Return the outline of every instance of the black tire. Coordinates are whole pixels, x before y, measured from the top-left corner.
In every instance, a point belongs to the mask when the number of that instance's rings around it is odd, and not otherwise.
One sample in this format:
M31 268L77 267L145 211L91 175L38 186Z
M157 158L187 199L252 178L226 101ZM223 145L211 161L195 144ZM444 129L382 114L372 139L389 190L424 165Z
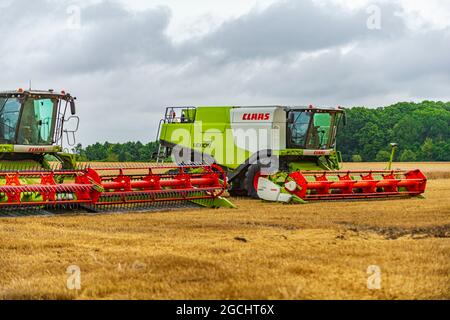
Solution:
M254 186L254 180L256 175L260 173L261 169L260 165L258 164L254 164L250 166L246 172L244 182L245 189L247 190L247 195L252 198L257 199L259 199L257 192L257 191Z
M247 191L244 186L243 182L244 182L243 176L239 176L241 177L237 177L231 184L229 191L230 196L237 197L243 197L247 196Z

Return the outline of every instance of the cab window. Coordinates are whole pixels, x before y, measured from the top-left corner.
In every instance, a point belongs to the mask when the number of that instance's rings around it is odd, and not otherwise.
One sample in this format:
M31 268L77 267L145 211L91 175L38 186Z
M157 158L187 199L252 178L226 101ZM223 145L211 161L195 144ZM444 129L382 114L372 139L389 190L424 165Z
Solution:
M327 148L329 144L330 136L330 131L332 120L332 116L328 113L315 113L314 115L310 133L307 145L307 149L320 149Z
M0 98L0 143L14 143L17 126L21 107L21 103L18 98Z
M52 144L53 140L52 134L54 122L54 113L56 109L56 101L49 99L30 99L25 102L21 117L19 130L18 141L19 144L32 145L43 145Z

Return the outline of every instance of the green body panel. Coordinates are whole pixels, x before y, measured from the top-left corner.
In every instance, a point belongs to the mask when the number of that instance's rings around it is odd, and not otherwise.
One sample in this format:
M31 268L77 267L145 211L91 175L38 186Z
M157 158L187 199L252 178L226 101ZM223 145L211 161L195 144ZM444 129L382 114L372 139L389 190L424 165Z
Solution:
M1 144L0 147L0 153L10 153L14 152L14 145L5 144Z
M216 125L224 125L229 127L231 122L230 116L230 112L233 107L231 106L214 107L208 106L199 106L196 110L196 116L195 120L200 121L204 123L212 123Z
M282 150L274 151L274 154L278 156L303 156L304 154L304 150L302 149L286 149Z
M301 170L325 170L327 169L322 166L318 165L317 163L309 162L290 162L289 165L289 171L291 172Z
M241 164L236 161L237 155L246 160L252 155L246 150L241 149L235 146L234 143L227 143L227 141L233 141L234 138L231 132L230 110L234 107L227 106L223 107L199 107L195 109L188 109L181 111L185 119L191 119L195 114L195 122L191 123L182 123L178 122L170 123L164 123L161 128L160 140L168 142L174 145L188 148L197 152L211 156L217 159L224 159L218 164L231 169L235 169ZM189 132L189 138L182 133ZM225 135L220 135L225 132L229 133Z

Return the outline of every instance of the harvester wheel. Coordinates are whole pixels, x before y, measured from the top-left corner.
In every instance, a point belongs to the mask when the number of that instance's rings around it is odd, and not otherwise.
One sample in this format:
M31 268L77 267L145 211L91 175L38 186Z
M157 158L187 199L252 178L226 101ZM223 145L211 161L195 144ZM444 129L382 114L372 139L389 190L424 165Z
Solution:
M229 194L232 196L240 197L243 196L247 196L247 192L244 186L243 181L241 176L241 179L237 178L236 180L231 183L231 186L229 190Z
M259 164L252 164L248 169L245 176L244 185L247 191L248 196L253 198L255 199L259 199L257 192L258 184L258 180L260 176L261 178L261 168Z

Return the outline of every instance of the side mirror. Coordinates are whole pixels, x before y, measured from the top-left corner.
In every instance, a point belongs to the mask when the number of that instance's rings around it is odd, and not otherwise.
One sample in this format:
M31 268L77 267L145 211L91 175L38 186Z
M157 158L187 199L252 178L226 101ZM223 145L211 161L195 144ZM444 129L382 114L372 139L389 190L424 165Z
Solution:
M75 116L72 116L65 120L64 127L64 131L69 132L76 132L78 131L79 123L79 118Z
M76 107L75 102L76 101L72 100L70 102L70 107L71 115L75 115L76 113Z
M76 142L75 132L79 131L78 130L79 124L79 118L76 116L72 116L65 120L64 121L64 132L66 135L67 143L69 146L73 146L77 143Z

